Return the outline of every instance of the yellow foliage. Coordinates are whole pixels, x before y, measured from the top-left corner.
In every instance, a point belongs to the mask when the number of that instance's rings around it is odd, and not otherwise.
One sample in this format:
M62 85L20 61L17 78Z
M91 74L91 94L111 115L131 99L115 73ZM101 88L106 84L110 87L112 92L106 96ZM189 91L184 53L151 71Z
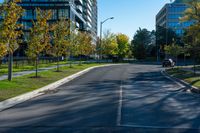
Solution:
M69 49L70 41L69 37L70 33L70 21L66 21L64 18L62 19L53 25L53 44L51 48L51 54L54 56L58 57L63 55L66 54L68 47Z
M15 0L13 1L12 1L5 3L2 4L2 10L1 14L3 18L3 21L0 27L0 33L1 39L0 37L1 47L0 45L1 52L1 56L5 55L7 52L12 53L18 48L18 44L22 41L18 38L20 38L22 34L22 32L20 29L22 25L17 23L19 19L22 15L24 10L16 3L22 2L19 0Z
M50 28L49 24L47 22L51 17L51 12L49 11L42 11L41 9L37 9L36 11L37 13L37 17L36 15L37 20L35 23L33 20L33 27L31 28L30 39L28 41L28 46L27 55L32 58L34 58L38 57L40 53L44 51L50 44L50 36L49 32Z

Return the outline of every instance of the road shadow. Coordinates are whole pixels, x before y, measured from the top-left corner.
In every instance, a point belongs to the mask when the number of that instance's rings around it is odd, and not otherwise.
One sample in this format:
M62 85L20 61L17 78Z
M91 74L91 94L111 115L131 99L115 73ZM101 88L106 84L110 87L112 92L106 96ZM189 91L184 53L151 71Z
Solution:
M198 96L184 92L182 91L186 88L181 88L171 81L162 76L158 70L151 70L151 72L141 72L130 72L126 78L119 79L115 77L102 79L97 79L85 82L75 83L84 79L85 75L75 80L58 88L58 90L36 98L16 106L4 112L0 112L0 132L25 132L23 133L32 132L52 132L87 133L114 133L122 133L139 132L143 133L150 132L168 132L177 133L181 132L185 133L190 132L198 132L199 128L200 114L198 113L200 109L200 99ZM122 126L116 126L116 121L118 113L119 97L119 91L120 87L123 87L123 91L122 122ZM140 127L142 125L157 126L174 127L174 129L162 128ZM191 128L176 128L184 125ZM104 70L99 74L105 75ZM137 125L133 127L124 125Z

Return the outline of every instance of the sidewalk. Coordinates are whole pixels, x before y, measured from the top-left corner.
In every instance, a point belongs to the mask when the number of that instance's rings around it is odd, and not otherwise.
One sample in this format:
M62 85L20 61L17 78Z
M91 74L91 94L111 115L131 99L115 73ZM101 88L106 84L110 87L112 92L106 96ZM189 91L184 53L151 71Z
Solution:
M35 73L35 70L27 70L29 71L25 71L17 72L13 73L13 77L18 77L30 74ZM57 68L56 64L55 66L48 67L42 68L40 68L39 67L38 72L46 71ZM0 82L2 80L6 80L8 77L8 75L6 74L1 76L0 77ZM61 65L58 66L62 67L65 66L69 66L69 64L65 64Z
M194 72L193 68L189 67L187 68L180 68L183 70L189 72ZM195 71L196 74L200 74L200 71L198 70Z

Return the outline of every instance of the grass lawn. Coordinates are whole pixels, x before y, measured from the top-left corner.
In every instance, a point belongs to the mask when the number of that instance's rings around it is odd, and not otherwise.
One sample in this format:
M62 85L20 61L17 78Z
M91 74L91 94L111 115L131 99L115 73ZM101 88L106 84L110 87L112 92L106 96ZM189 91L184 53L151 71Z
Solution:
M14 97L21 94L32 91L39 88L43 87L49 84L59 80L63 78L78 72L82 70L90 67L95 66L101 65L102 64L97 64L93 63L95 64L83 64L82 66L78 65L73 65L73 68L69 68L68 66L60 68L61 72L56 72L55 69L43 72L39 72L39 74L40 78L30 78L36 75L34 74L32 74L19 77L13 78L12 82L10 82L6 80L0 81L0 101L2 101L12 97Z
M13 72L18 72L23 71L34 70L35 68L35 66L31 65L26 65L28 64L24 65L20 65L17 67L16 68L14 63L13 66ZM0 76L8 73L8 65L1 65L0 68ZM58 63L55 62L54 63L42 64L43 63L39 64L39 68L43 68L47 67L54 66ZM66 64L66 61L63 61L58 64L62 65L60 64Z
M174 77L178 78L185 81L194 86L200 88L200 75L196 74L195 76L193 72L187 72L177 68L173 69L171 69L167 70L167 73Z

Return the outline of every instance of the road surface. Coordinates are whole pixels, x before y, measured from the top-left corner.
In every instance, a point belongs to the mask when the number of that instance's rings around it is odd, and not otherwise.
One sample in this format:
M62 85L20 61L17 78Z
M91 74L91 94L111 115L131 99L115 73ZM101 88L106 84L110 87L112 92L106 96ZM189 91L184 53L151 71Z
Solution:
M185 87L175 83L172 81L164 77L160 72L162 68L156 65L134 64L127 64L123 65L113 66L95 69L88 73L58 88L54 91L48 92L44 95L33 99L4 111L0 112L0 133L21 132L27 133L34 132L48 132L57 133L61 132L80 133L84 132L105 133L115 132L124 133L134 132L143 133L149 132L184 133L192 132L190 133L200 132L200 99L199 95L185 92Z

